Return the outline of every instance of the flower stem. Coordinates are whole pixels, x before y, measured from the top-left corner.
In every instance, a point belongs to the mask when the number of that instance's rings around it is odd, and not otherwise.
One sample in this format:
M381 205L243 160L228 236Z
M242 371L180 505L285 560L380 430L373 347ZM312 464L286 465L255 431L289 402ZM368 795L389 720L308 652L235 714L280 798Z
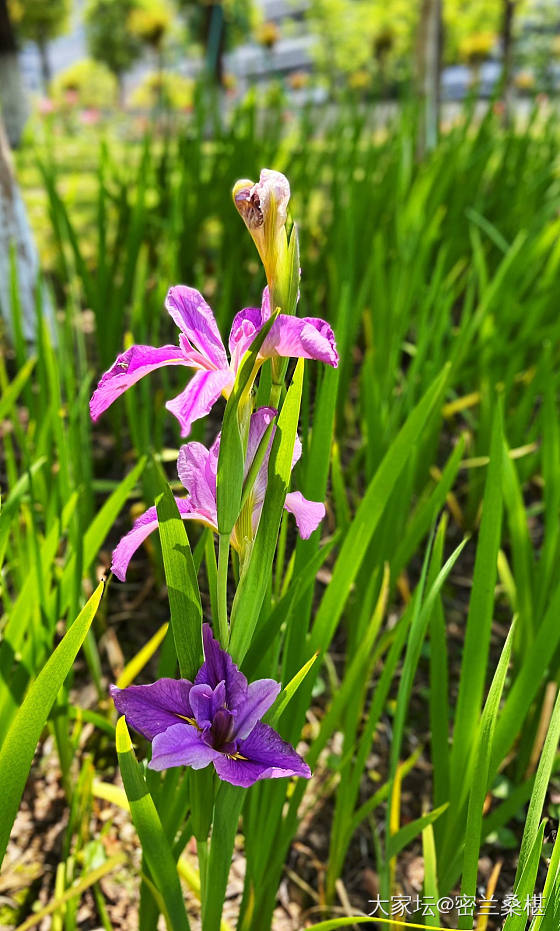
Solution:
M219 539L218 562L217 587L217 598L218 630L220 643L223 649L227 649L229 637L228 622L227 588L228 576L229 552L229 534L220 534Z
M203 921L208 890L207 883L208 860L209 854L209 841L207 838L203 840L197 840L197 852L199 867L200 886L202 915Z

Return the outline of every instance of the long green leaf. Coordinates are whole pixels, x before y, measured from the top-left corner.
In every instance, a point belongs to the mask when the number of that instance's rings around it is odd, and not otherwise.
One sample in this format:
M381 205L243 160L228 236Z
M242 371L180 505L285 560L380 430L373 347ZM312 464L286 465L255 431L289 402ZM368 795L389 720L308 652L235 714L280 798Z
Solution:
M156 503L159 528L170 607L172 632L182 677L193 680L201 664L202 654L202 608L196 573L184 522L180 516L173 494L167 486L159 496Z
M0 864L3 859L11 830L39 738L57 695L69 672L97 611L104 589L103 581L98 586L30 688L8 731L0 753L0 783L3 795L2 810L0 817Z
M269 581L284 503L290 480L293 452L297 431L303 381L304 363L300 358L279 416L269 461L267 491L256 537L254 541L249 563L241 578L232 607L230 650L237 663L241 663L249 647Z
M489 465L484 495L482 520L475 562L472 591L469 605L454 726L454 738L450 761L451 797L457 799L463 780L467 759L472 750L484 687L494 600L494 592L497 570L497 559L500 543L502 508L502 486L503 438L501 408L497 405L494 416Z
M116 736L116 743L119 765L125 790L130 806L131 815L141 843L144 856L149 866L154 883L161 895L167 911L166 917L169 931L188 931L189 925L175 860L172 853L169 841L164 832L155 806L140 767L136 759L124 717L120 717L117 723Z

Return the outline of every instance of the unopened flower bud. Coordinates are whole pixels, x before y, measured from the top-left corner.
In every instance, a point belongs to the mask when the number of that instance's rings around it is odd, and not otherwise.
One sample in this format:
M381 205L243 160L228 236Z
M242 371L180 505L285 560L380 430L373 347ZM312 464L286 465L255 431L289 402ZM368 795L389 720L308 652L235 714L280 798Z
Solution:
M290 189L288 179L279 172L263 168L257 183L244 179L237 182L233 189L233 200L254 241L264 266L274 303L282 306L283 301L277 301L285 291L283 279L287 277L287 251L288 241L285 227L287 218L287 208L290 197Z

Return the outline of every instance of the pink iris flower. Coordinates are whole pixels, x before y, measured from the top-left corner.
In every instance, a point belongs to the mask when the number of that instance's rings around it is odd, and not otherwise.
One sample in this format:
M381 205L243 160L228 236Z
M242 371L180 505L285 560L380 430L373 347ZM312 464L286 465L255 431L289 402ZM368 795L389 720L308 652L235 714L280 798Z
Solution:
M209 450L200 442L191 442L181 447L177 465L179 478L188 492L188 498L175 498L181 517L186 520L196 520L210 527L214 531L218 533L216 485L220 434ZM136 520L131 530L119 542L112 555L112 571L121 581L125 580L128 566L133 554L143 542L158 526L157 510L152 506ZM294 515L299 535L306 540L318 526L325 515L325 505L321 502L309 501L297 490L286 495L284 508ZM250 507L250 525L249 532L253 538L256 533L265 498L268 476L268 462L273 439L273 431L262 463L245 507ZM256 410L251 417L244 473L246 477L267 429L277 413L274 409L262 407ZM236 527L233 532L231 542L235 549L241 550L245 543ZM301 442L296 439L292 463L292 469L301 456Z
M198 290L180 285L170 288L164 305L180 331L178 346L167 345L162 347L134 345L118 356L114 364L102 377L90 401L90 413L94 422L123 393L145 375L163 366L180 365L195 369L195 374L181 393L165 405L180 422L182 436L188 436L193 422L207 415L221 395L229 398L242 357L271 314L268 287L264 292L261 308L246 308L238 313L234 319L229 338L229 361L212 311ZM259 356L260 361L278 356L314 359L337 367L338 357L333 331L327 322L318 318L302 318L281 314L275 320L262 345Z

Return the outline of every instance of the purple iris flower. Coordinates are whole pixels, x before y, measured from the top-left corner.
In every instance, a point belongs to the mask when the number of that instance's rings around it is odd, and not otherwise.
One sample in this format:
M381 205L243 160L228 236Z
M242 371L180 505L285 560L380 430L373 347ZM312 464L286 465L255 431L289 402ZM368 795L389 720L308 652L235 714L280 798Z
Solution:
M166 308L180 330L179 346L168 345L161 347L134 345L118 356L114 364L102 377L90 401L90 413L94 422L124 392L146 374L167 365L181 365L195 369L195 374L183 391L165 405L180 422L182 436L188 436L193 422L207 414L222 394L227 398L231 392L242 357L271 314L268 287L264 292L261 308L246 308L238 313L234 319L229 338L230 361L227 355L212 311L198 290L180 285L169 289L165 303ZM279 314L263 342L259 356L260 361L278 356L314 359L338 366L338 356L333 332L328 323L318 318L301 318Z
M274 702L280 690L280 684L271 679L261 679L249 684L228 653L224 651L213 637L209 624L202 627L205 659L194 681L163 678L150 685L132 686L122 689L112 686L110 690L117 710L125 716L128 725L152 742L152 757L149 767L158 771L182 765L201 769L212 763L220 779L237 786L248 787L260 779L296 776L311 778L310 768L289 744L272 728L260 720Z
M177 465L179 478L189 493L188 497L175 499L182 518L202 522L218 533L216 484L220 436L209 449L199 442L191 442L182 446L179 453ZM131 530L122 538L113 552L111 570L121 581L125 580L128 565L134 553L151 532L158 528L157 508L151 507L136 520ZM325 515L325 505L321 502L309 501L297 490L286 495L284 508L294 515L300 536L306 540L318 526ZM273 429L267 450L245 507L249 509L249 526L243 526L252 539L256 532L265 497L268 478L268 462L274 434ZM277 413L273 408L263 407L258 409L251 415L244 471L246 477L267 428ZM240 552L246 543L237 526L232 533L231 544ZM292 469L300 457L302 451L300 439L296 438L292 463Z

